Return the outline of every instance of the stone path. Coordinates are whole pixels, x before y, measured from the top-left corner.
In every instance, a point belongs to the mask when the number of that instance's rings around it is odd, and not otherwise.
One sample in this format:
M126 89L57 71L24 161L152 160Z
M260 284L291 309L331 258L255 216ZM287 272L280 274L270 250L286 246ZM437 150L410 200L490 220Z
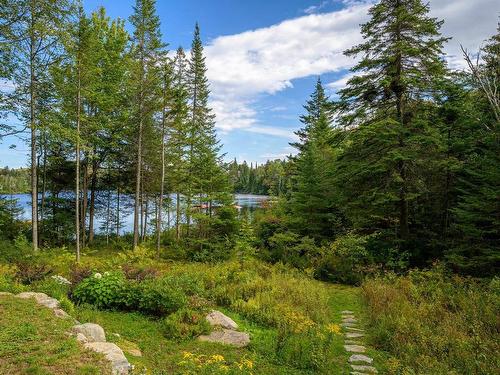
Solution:
M358 320L356 318L353 311L345 310L341 312L342 316L342 322L341 324L345 332L345 342L344 349L350 354L349 361L351 369L351 375L376 374L377 370L373 365L373 359L364 354L366 352L366 348L363 344L364 330L357 327Z

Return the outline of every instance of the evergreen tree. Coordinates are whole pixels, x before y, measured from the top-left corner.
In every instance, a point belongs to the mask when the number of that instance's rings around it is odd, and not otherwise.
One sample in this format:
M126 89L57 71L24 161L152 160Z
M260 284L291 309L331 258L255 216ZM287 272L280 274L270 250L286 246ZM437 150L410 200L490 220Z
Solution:
M46 87L48 79L48 69L58 60L61 34L66 25L67 18L71 11L70 1L64 0L58 1L46 0L16 0L7 2L3 9L6 13L15 15L10 31L12 38L12 48L15 54L11 54L11 61L13 65L11 77L16 86L15 98L17 107L21 109L18 115L30 130L30 149L32 212L31 216L32 228L32 246L36 252L38 245L38 165L37 161L39 129L41 125L40 120L40 114L43 109L42 99L47 92Z
M136 124L136 174L135 193L134 226L133 247L137 246L139 242L139 212L141 204L141 185L143 162L143 134L146 127L152 126L154 114L158 108L158 92L161 82L161 76L159 62L163 53L164 45L161 40L160 21L155 8L156 0L137 0L134 9L134 14L130 17L130 21L134 28L133 39L133 57L134 61L132 81L135 85L134 90L134 111L133 120Z
M369 9L371 19L360 28L365 41L345 52L347 56L361 55L361 60L352 70L356 75L348 81L346 88L340 91L341 98L338 108L342 113L341 122L349 131L348 147L339 160L336 173L356 227L372 231L383 230L389 236L396 231L398 240L410 240L412 217L411 207L422 192L422 177L426 166L438 146L438 140L428 120L427 104L436 87L435 83L446 71L441 49L446 40L439 32L442 22L428 16L429 7L420 0L383 0Z
M291 215L290 219L294 228L299 232L317 239L331 238L341 230L342 219L335 203L332 188L332 166L336 152L333 146L334 132L329 117L329 100L325 93L320 79L318 78L315 89L305 106L306 114L300 117L304 127L296 133L301 142L293 144L299 151L298 155L292 158L293 182L293 189L289 203Z

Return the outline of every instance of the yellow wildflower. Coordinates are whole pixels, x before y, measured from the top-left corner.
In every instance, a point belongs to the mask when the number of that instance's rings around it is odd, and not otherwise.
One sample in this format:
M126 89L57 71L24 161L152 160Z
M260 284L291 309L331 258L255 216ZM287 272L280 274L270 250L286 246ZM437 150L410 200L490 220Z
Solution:
M220 362L224 361L224 357L223 356L219 354L215 354L214 356L213 354L211 358L216 362Z
M335 334L337 335L341 333L341 329L339 325L337 324L328 324L326 328L326 330L330 333Z

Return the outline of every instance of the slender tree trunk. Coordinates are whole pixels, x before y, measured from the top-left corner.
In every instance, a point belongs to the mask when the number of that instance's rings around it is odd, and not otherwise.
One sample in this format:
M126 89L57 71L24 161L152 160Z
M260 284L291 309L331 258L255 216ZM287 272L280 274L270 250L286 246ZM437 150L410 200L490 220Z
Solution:
M108 190L107 195L107 208L106 223L105 228L106 226L106 244L109 244L110 224L111 214L111 202L110 204L111 198L111 190Z
M165 169L165 136L166 114L166 98L165 100L166 93L164 93L164 99L162 115L162 128L161 159L161 172L160 187L159 206L157 218L157 226L156 230L157 234L157 241L156 245L157 255L158 259L160 256L160 250L161 238L162 222L163 200L164 191ZM165 84L164 90L166 90L166 82Z
M35 71L35 53L36 55L35 47L34 22L33 13L36 10L31 8L30 48L30 112L31 156L31 188L32 210L31 214L32 224L32 246L34 251L38 252L38 203L37 180L37 133L35 117L36 84Z
M94 162L92 170L90 199L89 218L89 236L88 240L89 246L93 242L94 236L94 227L95 205L95 200L97 180L98 162Z
M147 193L145 196L144 213L143 211L144 219L143 230L142 237L142 241L145 241L147 236L148 215L149 209L149 199Z
M46 199L46 173L47 155L46 134L44 131L43 151L42 164L43 162L42 177L42 187L40 215L40 220L39 225L40 223L39 244L43 242L44 224L45 211Z
M83 249L86 245L86 221L88 201L88 166L85 162L83 169L83 195L82 200L81 225L81 240Z
M176 239L179 240L180 238L180 194L178 191L176 194Z
M77 125L76 143L75 158L76 156L75 187L75 220L76 242L76 261L79 262L80 260L80 205L79 197L80 195L80 134L81 100L81 88L80 69L78 69L77 94L77 112L76 127Z
M120 189L118 186L117 191L117 202L116 221L116 236L117 240L119 238L120 220Z

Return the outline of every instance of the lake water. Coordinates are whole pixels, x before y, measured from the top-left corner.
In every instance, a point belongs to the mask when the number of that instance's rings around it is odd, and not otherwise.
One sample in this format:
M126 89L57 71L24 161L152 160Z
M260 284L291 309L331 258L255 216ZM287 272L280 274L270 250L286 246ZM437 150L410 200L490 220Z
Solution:
M112 194L108 196L108 192L98 192L96 200L96 206L95 223L96 232L104 232L108 222L115 220L117 208L116 205L116 194ZM247 218L251 220L255 211L261 208L263 203L269 199L269 196L246 194L234 194L234 203L238 209L239 215ZM122 195L120 198L120 220L121 224L120 229L121 234L133 231L133 203L134 201L130 195ZM20 220L31 220L31 198L30 194L15 194L13 195L1 195L4 197L11 197L17 200L18 204L22 209ZM175 209L176 195L171 193L170 198L171 204L169 210L164 210L163 217L163 222L165 226L175 226ZM154 217L154 203L150 204L150 218ZM66 197L71 198L73 193L66 193ZM109 224L110 227L115 228L117 224ZM150 225L148 232L152 231L154 228ZM108 201L113 203L108 206ZM109 230L113 233L113 228ZM184 218L180 219L184 222Z

